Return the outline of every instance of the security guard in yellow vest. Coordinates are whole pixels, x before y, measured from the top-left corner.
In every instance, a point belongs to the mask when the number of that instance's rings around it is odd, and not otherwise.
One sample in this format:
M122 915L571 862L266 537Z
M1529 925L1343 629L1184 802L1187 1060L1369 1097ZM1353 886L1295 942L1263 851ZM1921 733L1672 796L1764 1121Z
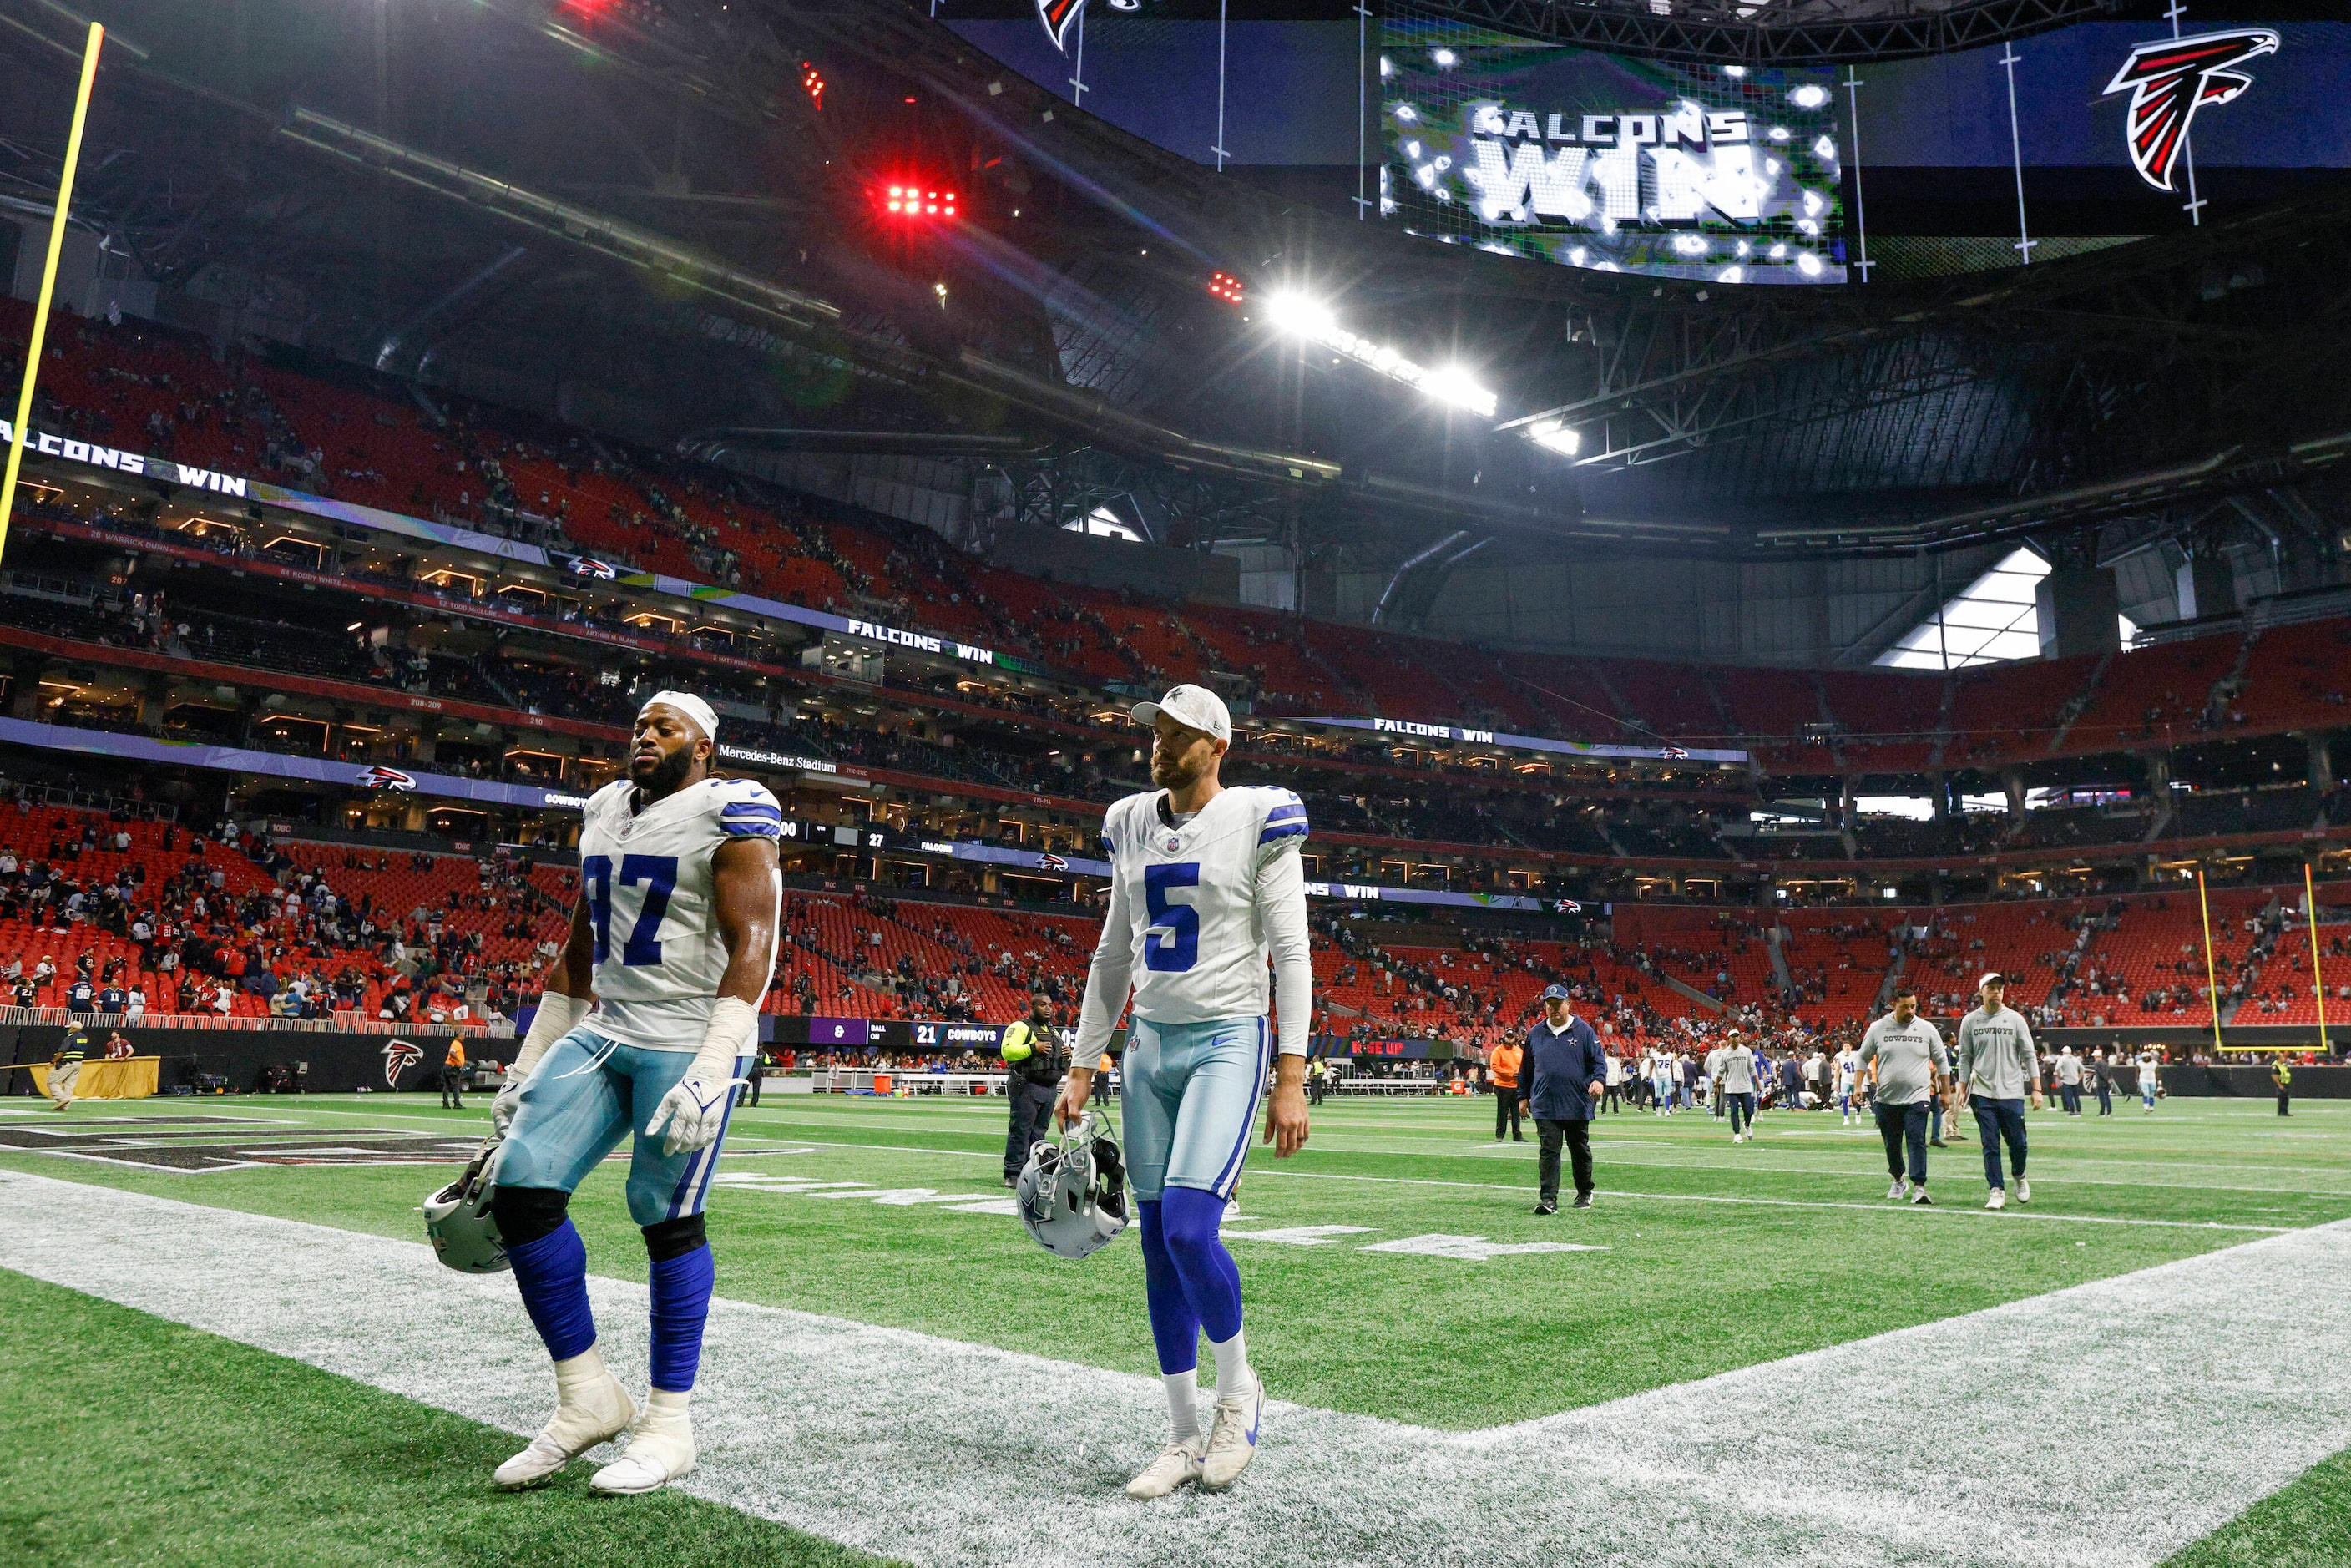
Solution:
M1004 1186L1013 1186L1035 1141L1047 1135L1050 1113L1069 1062L1054 1023L1054 1005L1050 996L1041 991L1032 995L1029 1016L1005 1028L998 1050L1008 1068L1007 1092L1009 1118L1003 1172Z
M54 1109L61 1112L69 1108L74 1097L74 1087L83 1062L91 1047L89 1033L85 1028L77 1027L68 1030L53 1056L51 1068L47 1077L47 1091L54 1103Z
M2282 1117L2289 1116L2290 1092L2293 1072L2287 1058L2282 1054L2273 1064L2272 1074L2277 1095L2277 1114Z

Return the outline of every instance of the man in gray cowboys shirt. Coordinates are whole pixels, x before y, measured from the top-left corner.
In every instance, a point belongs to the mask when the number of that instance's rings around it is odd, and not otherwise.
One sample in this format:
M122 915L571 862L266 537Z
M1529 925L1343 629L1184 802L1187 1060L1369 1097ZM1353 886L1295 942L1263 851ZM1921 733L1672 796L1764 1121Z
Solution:
M1989 1193L1986 1207L1996 1210L2006 1206L2000 1145L2005 1140L2017 1181L2018 1202L2030 1202L2030 1187L2025 1176L2026 1154L2025 1096L2037 1112L2043 1105L2037 1055L2029 1025L2021 1013L2003 1006L2005 977L1995 971L1984 974L1980 982L1980 1007L1963 1017L1959 1030L1957 1074L1960 1104L1972 1106L1981 1136Z
M1923 1206L1932 1204L1927 1189L1927 1136L1930 1097L1940 1099L1946 1090L1949 1059L1938 1030L1917 1013L1916 988L1906 984L1897 990L1893 1012L1874 1021L1865 1032L1860 1052L1865 1082L1874 1083L1872 1104L1893 1179L1887 1197Z

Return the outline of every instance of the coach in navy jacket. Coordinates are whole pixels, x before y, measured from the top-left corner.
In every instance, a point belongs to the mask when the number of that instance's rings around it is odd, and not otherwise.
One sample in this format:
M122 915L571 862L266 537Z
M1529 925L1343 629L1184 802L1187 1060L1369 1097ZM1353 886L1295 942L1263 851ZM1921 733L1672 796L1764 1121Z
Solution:
M1590 1124L1605 1079L1606 1056L1591 1025L1571 1014L1567 988L1555 985L1545 989L1546 1018L1529 1032L1520 1074L1520 1098L1529 1104L1540 1134L1538 1215L1556 1214L1562 1144L1569 1145L1577 1195L1574 1207L1590 1208L1594 1184L1589 1141Z

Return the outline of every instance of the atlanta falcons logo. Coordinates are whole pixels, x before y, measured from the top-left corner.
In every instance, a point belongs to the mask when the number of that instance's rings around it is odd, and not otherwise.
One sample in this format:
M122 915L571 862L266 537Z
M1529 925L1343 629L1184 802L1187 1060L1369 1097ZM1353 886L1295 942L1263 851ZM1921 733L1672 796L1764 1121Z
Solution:
M1047 34L1062 52L1067 53L1067 37L1082 13L1087 0L1037 0L1038 13ZM1140 0L1109 0L1112 9L1123 12L1132 12L1140 9Z
M2101 96L2131 90L2125 138L2135 168L2150 186L2168 193L2174 191L2174 171L2187 142L2190 122L2199 108L2230 102L2252 85L2252 78L2231 68L2279 48L2279 34L2267 28L2243 28L2138 45L2126 58Z
M400 1074L419 1061L423 1054L420 1047L405 1040L394 1039L382 1049L385 1061L385 1078L388 1089L397 1090Z

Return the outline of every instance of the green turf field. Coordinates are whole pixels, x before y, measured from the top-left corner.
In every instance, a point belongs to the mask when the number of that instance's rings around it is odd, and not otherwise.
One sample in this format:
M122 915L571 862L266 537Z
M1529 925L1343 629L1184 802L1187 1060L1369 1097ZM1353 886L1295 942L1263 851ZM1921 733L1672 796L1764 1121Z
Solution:
M1248 1291L1252 1358L1277 1396L1304 1405L1465 1433L1633 1395L2351 1216L2351 1107L2306 1103L2283 1123L2260 1103L2168 1101L2153 1117L2120 1103L2113 1119L2032 1117L2032 1204L1986 1215L1980 1157L1970 1145L1930 1151L1934 1210L1891 1205L1876 1132L1822 1113L1766 1115L1758 1143L1731 1145L1726 1125L1702 1114L1603 1117L1594 1136L1601 1200L1592 1212L1532 1215L1533 1146L1493 1143L1490 1102L1333 1103L1317 1112L1310 1147L1291 1162L1253 1153L1231 1235ZM776 1097L739 1111L708 1210L722 1295L1124 1371L1155 1372L1135 1248L1125 1242L1081 1265L1044 1256L1000 1208L1001 1107L925 1101ZM61 1142L93 1158L6 1147L0 1167L402 1239L417 1234L413 1207L446 1166L361 1164L377 1134L478 1136L487 1108L443 1113L428 1100L363 1097L143 1103L0 1116L0 1143ZM433 1530L345 1539L335 1526L208 1558L173 1521L183 1492L141 1495L114 1550L120 1561L470 1561ZM444 1444L477 1470L505 1438L413 1406L382 1452L340 1444L319 1487L363 1488L372 1463L393 1465L381 1506L403 1513L481 1503L456 1478L418 1473L413 1446ZM2338 1459L2182 1557L2196 1567L2325 1560L2309 1521L2339 1516L2351 1483ZM644 1264L613 1164L584 1185L573 1207L598 1274L642 1281ZM315 1148L319 1162L197 1171L146 1166L150 1151L56 1137L54 1124L88 1124L117 1144L206 1144L243 1157ZM714 1526L712 1558L764 1561L820 1561L822 1548L754 1520ZM174 1420L126 1386L91 1406L93 1440L137 1445ZM303 1432L329 1443L341 1410L405 1403L306 1371ZM569 1494L533 1502L533 1540L594 1550L597 1505ZM186 1330L89 1305L154 1357ZM59 1560L89 1561L86 1537L38 1510L33 1536ZM66 1311L19 1281L0 1310L10 1320ZM240 1387L266 1358L242 1348L204 1375ZM9 1418L32 1443L61 1410L41 1406ZM108 1124L114 1115L248 1118L233 1124ZM1560 1242L1590 1250L1461 1253ZM38 1348L11 1340L6 1354L19 1374ZM250 1485L248 1471L230 1466L218 1485Z

